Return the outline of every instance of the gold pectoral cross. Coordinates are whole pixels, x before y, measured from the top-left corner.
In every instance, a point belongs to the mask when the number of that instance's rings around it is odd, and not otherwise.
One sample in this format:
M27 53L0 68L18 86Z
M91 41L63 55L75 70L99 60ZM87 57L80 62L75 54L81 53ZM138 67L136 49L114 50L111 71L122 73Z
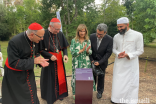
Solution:
M57 49L56 48L56 53L60 54L59 53L59 50Z

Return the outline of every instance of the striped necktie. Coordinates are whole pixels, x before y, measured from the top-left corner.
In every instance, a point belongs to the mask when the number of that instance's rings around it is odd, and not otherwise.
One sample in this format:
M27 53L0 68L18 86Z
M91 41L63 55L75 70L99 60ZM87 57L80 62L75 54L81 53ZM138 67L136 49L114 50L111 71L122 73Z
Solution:
M100 43L100 39L97 39L97 50L98 50Z

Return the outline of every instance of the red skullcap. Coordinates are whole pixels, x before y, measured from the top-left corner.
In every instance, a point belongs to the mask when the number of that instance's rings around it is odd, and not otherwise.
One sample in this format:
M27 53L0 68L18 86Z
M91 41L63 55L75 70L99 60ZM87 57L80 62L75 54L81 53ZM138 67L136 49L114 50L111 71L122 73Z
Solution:
M60 20L56 18L52 18L50 22L59 22L60 24Z
M30 26L28 28L31 30L40 30L44 28L39 24L35 22L35 23L30 24Z

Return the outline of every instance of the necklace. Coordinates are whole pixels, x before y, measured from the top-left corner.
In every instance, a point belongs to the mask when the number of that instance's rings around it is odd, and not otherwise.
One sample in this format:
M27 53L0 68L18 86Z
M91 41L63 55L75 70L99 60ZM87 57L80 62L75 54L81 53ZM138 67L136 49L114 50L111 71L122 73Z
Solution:
M35 45L33 41L33 49L31 46L26 37L26 35L24 31L24 36L26 40L30 47L31 53L31 57L33 57L34 59L35 52L34 48L35 50ZM32 53L33 51L33 55Z
M55 46L56 52L57 53L59 54L59 50L58 49L54 43L54 41L53 41L49 31L48 30L50 37L50 38L54 46Z

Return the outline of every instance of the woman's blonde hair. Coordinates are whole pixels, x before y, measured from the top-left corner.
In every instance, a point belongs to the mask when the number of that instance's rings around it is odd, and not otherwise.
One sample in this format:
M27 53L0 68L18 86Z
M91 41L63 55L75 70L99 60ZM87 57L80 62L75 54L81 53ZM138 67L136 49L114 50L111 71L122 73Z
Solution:
M80 36L79 38L79 31L83 29L85 29L86 33L84 38L86 38L84 39L88 41L89 40L87 27L86 26L85 24L79 24L79 26L77 28L76 34L75 41L79 40Z

